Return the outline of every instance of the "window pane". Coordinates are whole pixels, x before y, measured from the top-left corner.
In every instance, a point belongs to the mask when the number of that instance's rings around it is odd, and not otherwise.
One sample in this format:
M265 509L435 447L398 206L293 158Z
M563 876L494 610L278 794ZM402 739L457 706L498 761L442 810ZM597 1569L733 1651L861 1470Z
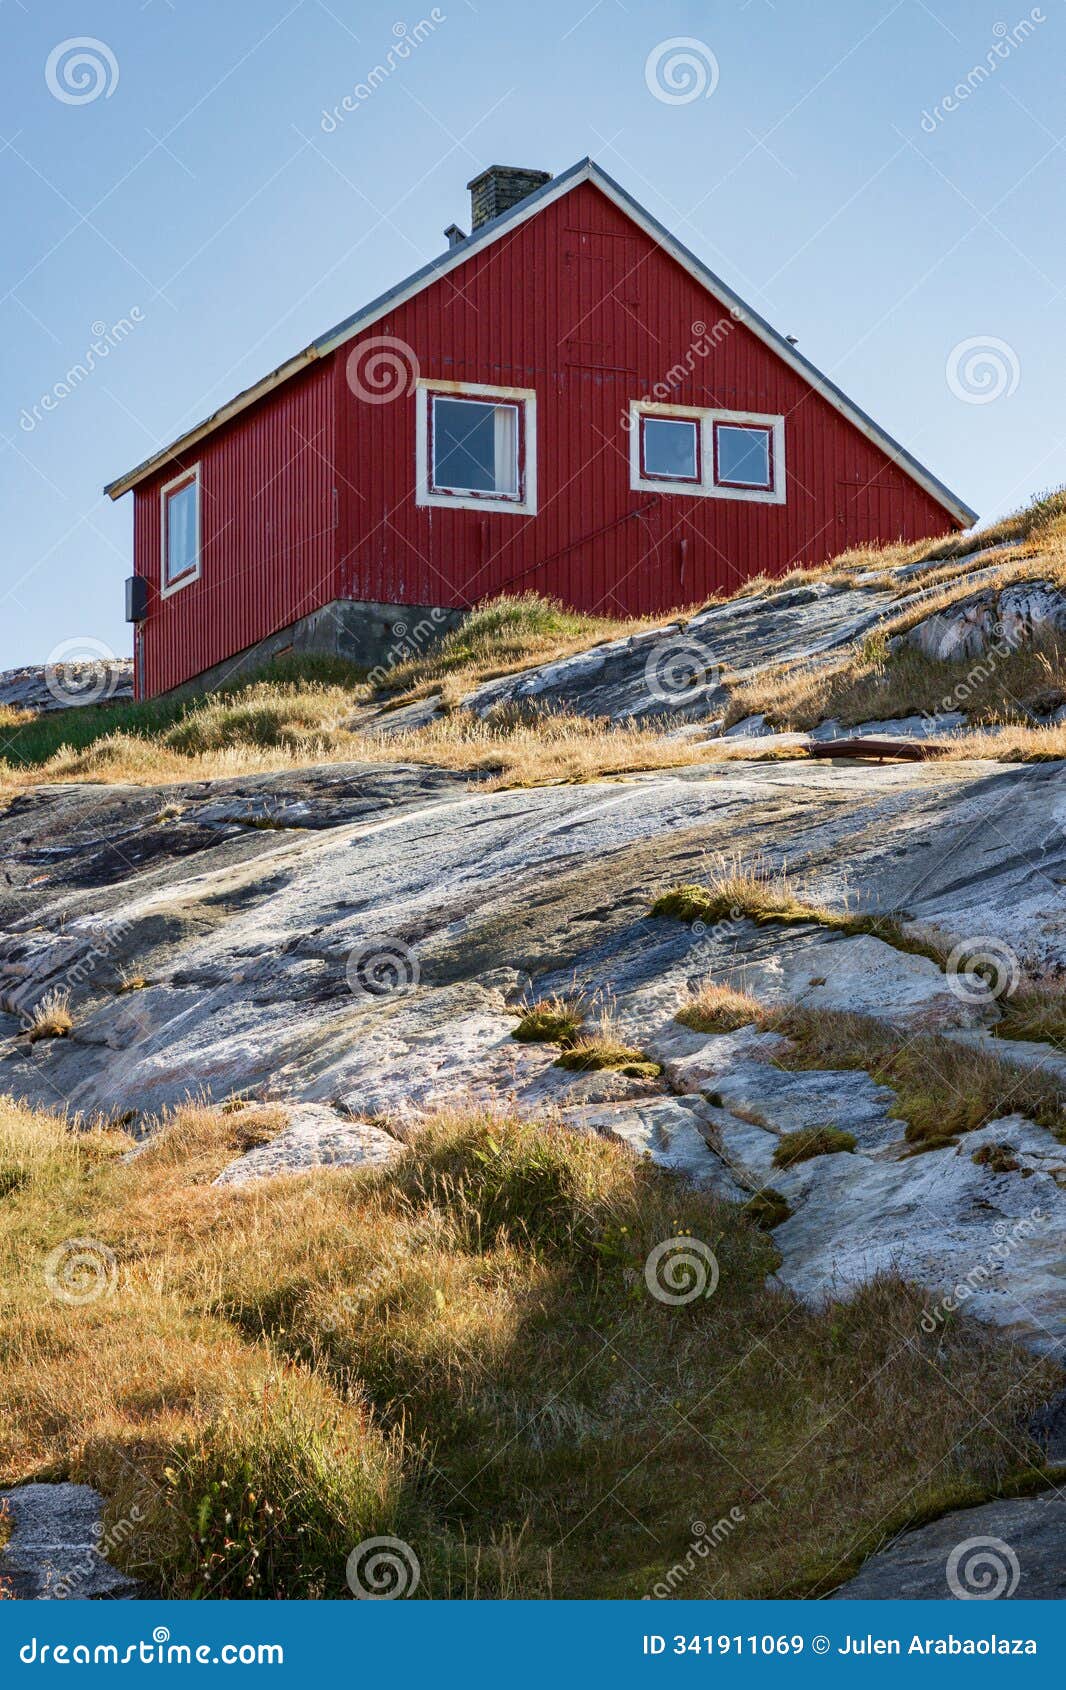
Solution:
M695 422L654 418L645 418L643 423L644 469L646 475L676 478L697 479L697 428Z
M198 484L193 480L167 497L167 540L166 573L168 583L197 567L197 514Z
M433 481L435 486L451 489L491 492L496 491L496 409L493 405L459 400L435 399L433 410Z
M716 431L717 465L717 480L763 488L771 487L770 448L770 435L767 429L724 425L719 425Z
M495 410L495 490L498 494L514 496L518 493L517 476L518 465L517 442L517 409L512 406L497 406Z

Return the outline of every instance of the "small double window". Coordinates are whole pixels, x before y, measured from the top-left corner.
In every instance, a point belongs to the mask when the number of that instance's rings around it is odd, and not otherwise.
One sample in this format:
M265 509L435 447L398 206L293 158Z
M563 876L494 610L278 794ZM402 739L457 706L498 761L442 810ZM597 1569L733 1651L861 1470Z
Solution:
M744 499L767 503L784 503L784 418L780 417L633 402L629 410L631 487L712 497Z
M646 478L675 482L699 483L701 476L700 430L697 421L644 415L640 425L640 443L642 471Z
M732 424L716 420L713 425L715 485L722 488L751 489L772 493L774 482L773 430L769 426L748 424Z

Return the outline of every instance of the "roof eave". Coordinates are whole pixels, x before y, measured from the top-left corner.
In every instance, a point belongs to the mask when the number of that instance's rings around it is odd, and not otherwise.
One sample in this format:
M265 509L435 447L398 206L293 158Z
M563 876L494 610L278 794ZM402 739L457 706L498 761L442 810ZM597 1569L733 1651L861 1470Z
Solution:
M237 395L225 405L164 448L103 488L104 493L114 501L154 473L179 459L208 435L318 359L320 353L313 342L252 386Z
M268 394L315 359L323 357L426 286L458 267L470 256L499 237L505 227L514 227L537 213L547 201L561 196L594 172L592 161L586 157L496 218L487 222L455 247L450 248L320 336L307 347L164 448L103 488L105 494L114 500L177 459L211 433Z
M431 283L443 277L509 229L517 227L583 181L590 180L698 282L723 303L733 315L807 381L809 385L917 483L963 527L973 526L979 516L878 424L674 236L602 168L586 157L338 324L181 437L103 489L114 500L160 469L176 460L210 434L319 357L323 358Z

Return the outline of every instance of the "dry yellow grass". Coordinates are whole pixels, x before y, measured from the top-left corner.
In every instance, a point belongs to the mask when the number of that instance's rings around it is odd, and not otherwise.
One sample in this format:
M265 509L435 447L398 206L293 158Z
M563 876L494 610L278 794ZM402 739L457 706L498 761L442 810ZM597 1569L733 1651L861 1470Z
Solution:
M696 744L648 728L559 713L522 718L510 714L482 720L463 710L437 719L425 727L386 734L350 729L340 719L331 727L325 718L311 731L295 722L290 732L278 727L275 748L234 742L202 745L198 725L182 728L183 750L168 741L114 733L81 750L62 747L44 763L30 768L0 764L0 789L18 790L44 782L119 781L152 785L298 768L341 761L387 764L406 762L454 769L485 777L485 789L575 781L734 759L741 754L727 742ZM211 737L223 742L223 705L208 707L219 732ZM286 701L279 701L271 712L275 719L283 715Z
M66 1037L74 1024L69 1008L69 992L57 988L45 993L30 1013L25 1030L27 1039L32 1043L45 1039Z
M921 1327L922 1294L890 1279L815 1314L766 1281L774 1246L740 1210L693 1190L603 1139L485 1114L453 1113L425 1123L389 1169L324 1171L240 1188L210 1183L225 1162L278 1126L260 1110L180 1109L141 1155L117 1131L71 1132L61 1120L0 1103L0 1483L67 1474L98 1485L109 1498L109 1522L132 1521L122 1559L154 1589L176 1596L342 1596L348 1551L373 1534L404 1538L422 1561L421 1596L636 1596L647 1593L691 1543L691 1522L739 1509L744 1522L686 1582L686 1596L782 1595L831 1589L888 1531L987 1495L1045 1482L1037 1453L1019 1429L1058 1373L957 1316L931 1336ZM713 1250L721 1272L715 1295L673 1308L647 1292L646 1256L664 1240L690 1238Z
M888 654L885 633L878 633L852 649L835 664L819 668L777 668L735 688L725 716L728 726L757 711L782 730L801 731L833 718L845 726L915 715L965 711L974 724L1024 723L1028 713L1047 714L1066 697L1066 643L1054 638L997 654L951 660L934 659L909 646ZM987 740L973 741L968 755L995 755Z
M0 733L4 730L19 727L35 719L35 713L31 710L0 704Z
M756 1022L763 1014L763 1006L752 994L707 980L687 998L675 1017L679 1023L695 1031L707 1033L729 1033Z
M9 711L0 721L6 729L0 791L12 792L43 781L127 781L152 784L268 772L348 759L382 763L403 759L490 776L490 784L515 785L585 779L734 758L741 754L728 745L700 746L656 731L575 717L507 715L483 722L457 707L460 698L484 680L588 649L599 641L672 619L668 616L629 621L587 617L529 593L486 602L437 646L368 681L334 661L311 666L316 679L293 679L289 673L183 704L174 700L76 710L47 718ZM747 583L741 594L778 591L810 581L848 581L861 571L882 570L924 558L934 567L923 579L932 589L921 604L887 619L879 635L824 667L799 669L783 664L735 688L726 721L761 712L780 725L809 726L835 712L854 722L872 710L890 717L927 707L920 700L941 694L941 676L907 656L886 664L885 638L970 592L966 560L987 544L1011 544L996 568L993 584L1041 575L1066 584L1066 495L1052 495L981 534L848 552L820 567ZM372 722L375 685L378 708L437 694L452 717L388 737ZM993 686L982 707L990 721L1005 713L1012 674L997 693ZM1023 752L1017 739L1006 757L1058 755L1037 739ZM1001 754L988 739L976 739L961 754L991 758ZM758 757L801 756L802 751L766 749Z
M726 715L727 727L752 714L762 714L779 729L804 730L832 717L848 724L951 708L950 695L961 682L967 685L968 708L990 721L1009 717L1011 703L1050 682L1057 685L1062 653L1018 652L998 660L986 683L971 684L977 660L941 664L905 649L889 658L886 644L893 637L980 591L997 591L1014 582L1041 578L1066 588L1066 492L1058 490L987 529L933 542L863 549L846 553L811 578L831 579L884 570L886 585L893 585L888 570L924 559L942 564L898 587L899 593L920 598L882 621L876 633L830 662L803 666L780 664L733 687ZM994 545L1008 548L986 565L980 554ZM987 742L980 742L969 755L988 755ZM971 571L980 568L984 577L976 588Z
M962 761L973 759L982 760L991 759L1004 762L1034 762L1066 759L1066 723L1037 729L1011 724L996 733L978 730L954 736L948 743L947 760Z

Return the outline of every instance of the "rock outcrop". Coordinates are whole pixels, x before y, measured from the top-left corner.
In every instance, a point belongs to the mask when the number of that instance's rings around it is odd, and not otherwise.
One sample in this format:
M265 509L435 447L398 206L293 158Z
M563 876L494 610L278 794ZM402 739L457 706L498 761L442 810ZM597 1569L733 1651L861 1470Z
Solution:
M46 713L92 703L119 702L133 698L133 670L132 659L72 656L68 659L58 658L54 664L28 666L0 672L0 707Z
M834 1599L1023 1600L1062 1600L1066 1593L1066 1500L1055 1490L1030 1499L1003 1500L951 1514L900 1537L867 1561L859 1573L834 1593Z
M1066 632L1066 594L1051 582L1035 580L1013 583L1000 589L986 588L922 619L893 643L911 646L933 659L950 660L978 658L993 649L1014 650Z
M104 1527L104 1499L88 1485L65 1483L31 1483L0 1492L0 1502L6 1502L12 1531L8 1542L0 1552L0 1584L6 1582L16 1600L89 1600L130 1598L138 1594L137 1582L119 1570L108 1556L128 1536L129 1523Z
M762 928L740 914L708 928L648 917L660 886L699 878L713 853L785 858L812 898L857 909L905 910L918 931L1007 951L1037 971L1066 967L1059 880L1066 878L1066 791L1060 766L834 767L798 764L714 766L588 786L480 793L449 772L342 767L165 790L52 787L15 800L0 822L9 885L0 891L0 1004L7 1014L0 1089L50 1107L59 1099L88 1116L136 1110L141 1121L191 1095L277 1100L294 1109L287 1131L226 1171L227 1180L397 1153L405 1119L464 1099L561 1117L615 1136L725 1193L774 1185L793 1212L776 1231L783 1280L813 1302L894 1266L926 1285L931 1306L957 1296L1040 1351L1055 1351L1066 1336L1066 1296L1057 1266L1066 1153L1048 1129L1013 1116L946 1148L911 1157L893 1091L860 1070L789 1071L775 1034L699 1035L673 1020L685 993L708 977L752 991L764 1002L867 1013L904 1033L926 1028L995 1046L1008 1062L1054 1061L1056 1052L994 1038L995 1001L976 975L952 974L871 936L845 937L815 923ZM581 1073L557 1066L555 1046L518 1043L511 1035L524 1000L573 992L664 1071ZM782 1134L827 1124L853 1134L856 1149L779 1170L773 1157ZM69 1036L27 1044L21 1029L34 1004L49 990L69 991L74 1024ZM999 1174L971 1157L986 1137L1014 1145L1020 1171ZM282 821L269 830L249 824L266 809Z

